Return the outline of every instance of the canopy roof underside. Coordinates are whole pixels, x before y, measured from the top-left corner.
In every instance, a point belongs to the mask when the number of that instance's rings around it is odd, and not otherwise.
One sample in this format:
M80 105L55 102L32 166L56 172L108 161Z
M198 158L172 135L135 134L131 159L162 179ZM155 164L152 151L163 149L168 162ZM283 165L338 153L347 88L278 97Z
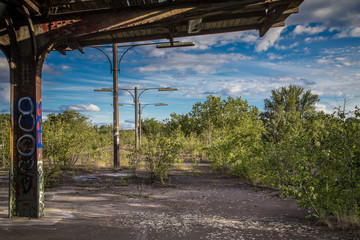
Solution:
M161 39L171 39L180 37L250 30L258 30L261 37L272 27L284 26L287 18L292 14L298 12L299 6L304 0L172 0L58 0L54 1L44 0L0 0L0 6L7 6L8 14L19 27L25 16L29 17L35 26L39 25L48 26L53 35L59 33L59 29L65 29L60 34L73 39L82 47L91 45L106 44L115 42L120 43ZM0 20L0 36L6 33L6 21ZM41 31L35 34L42 34Z

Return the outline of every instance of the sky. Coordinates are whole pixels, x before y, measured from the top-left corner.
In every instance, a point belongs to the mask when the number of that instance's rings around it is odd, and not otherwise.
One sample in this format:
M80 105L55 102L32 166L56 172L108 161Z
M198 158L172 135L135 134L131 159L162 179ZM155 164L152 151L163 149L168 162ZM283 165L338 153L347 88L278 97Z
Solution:
M143 88L153 88L172 87L180 90L172 92L159 92L155 90L146 90L139 99L142 104L150 104L165 103L169 106L146 105L142 112L142 118L154 118L160 121L170 118L171 113L184 114L189 113L196 102L204 102L209 94L225 98L229 96L242 98L262 111L264 99L269 98L272 90L293 84L319 95L320 101L316 106L316 110L332 113L334 107L346 105L346 109L350 111L360 104L360 1L352 0L342 0L340 5L338 0L305 0L300 7L300 12L289 17L285 27L270 29L264 37L258 37L258 31L247 31L174 39L182 41L195 41L195 47L158 49L154 45L134 47L123 58L119 75L119 88L134 89L134 87ZM98 50L87 47L84 55L77 51L69 52L64 56L57 52L51 52L45 62L43 69L42 97L43 103L43 121L49 113L59 113L65 110L76 110L88 117L95 124L111 124L113 120L112 93L92 91L101 88L112 88L112 75L107 58ZM0 50L0 113L10 113L9 66ZM134 128L134 105L119 106L120 129ZM132 104L133 100L131 95L125 91L119 91L119 103ZM120 56L127 48L119 48ZM111 56L111 48L105 50Z

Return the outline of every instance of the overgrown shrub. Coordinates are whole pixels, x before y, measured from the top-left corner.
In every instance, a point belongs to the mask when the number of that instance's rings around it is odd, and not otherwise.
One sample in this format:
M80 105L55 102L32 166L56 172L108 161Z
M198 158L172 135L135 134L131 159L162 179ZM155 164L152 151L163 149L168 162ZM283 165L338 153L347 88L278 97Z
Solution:
M146 169L148 170L151 179L158 178L163 185L165 180L166 180L168 176L168 170L172 167L178 156L183 146L183 141L176 133L171 136L166 136L159 133L154 135L148 136L146 141L142 145L142 150L145 156Z
M0 151L0 169L9 167L10 165L10 129L11 131L10 124L10 115L8 114L0 114L0 146L1 144Z
M352 219L352 224L359 226L360 222L359 206L360 202L360 121L359 109L356 108L352 117L348 116L344 110L339 108L331 115L309 111L302 114L295 105L292 111L280 110L285 114L274 114L265 121L266 127L262 164L263 168L263 181L283 190L284 194L297 197L299 205L315 210L313 216L323 219L335 219L339 216L343 219Z
M109 131L106 129L99 129L91 124L86 117L75 111L65 111L64 113L56 114L49 114L47 119L43 124L43 138L44 146L43 150L44 158L48 167L45 172L45 181L53 174L61 170L67 170L71 168L76 164L81 155L87 154L88 158L92 158L96 155L101 155L101 148L109 144Z
M142 152L143 152L141 148L137 149L133 148L134 149L130 149L130 153L127 154L128 163L128 167L131 171L133 174L133 176L136 176L136 172L138 169L141 163L142 157Z

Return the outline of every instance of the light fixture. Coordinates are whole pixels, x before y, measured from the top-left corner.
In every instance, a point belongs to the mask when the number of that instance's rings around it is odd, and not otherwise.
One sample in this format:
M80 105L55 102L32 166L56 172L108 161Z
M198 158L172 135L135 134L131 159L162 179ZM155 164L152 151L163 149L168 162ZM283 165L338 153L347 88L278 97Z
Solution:
M173 88L167 87L169 88L159 88L158 91L176 91L179 89L177 88Z
M157 45L156 48L165 48L180 47L184 47L195 46L195 43L193 42L171 42L173 43L169 42L171 43L162 43Z

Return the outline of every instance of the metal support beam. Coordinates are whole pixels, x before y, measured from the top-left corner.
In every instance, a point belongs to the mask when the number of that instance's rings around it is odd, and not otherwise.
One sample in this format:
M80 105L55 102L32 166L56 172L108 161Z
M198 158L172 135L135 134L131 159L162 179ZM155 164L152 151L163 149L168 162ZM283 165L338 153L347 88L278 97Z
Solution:
M19 216L31 218L39 218L43 216L44 212L44 184L42 150L42 103L41 96L42 68L45 58L49 52L50 48L44 49L40 52L36 47L36 38L31 19L25 16L25 20L28 21L27 27L23 27L23 31L27 31L27 34L32 37L25 40L19 39L11 18L6 17L7 30L11 44L6 53L10 67L11 97L11 144L10 148L11 154L9 189L9 217Z
M138 118L138 89L136 86L134 91L135 95L134 93L135 96L134 98L135 112L135 149L139 148L138 147Z
M112 68L113 74L113 102L114 112L113 116L114 120L113 126L114 124L114 169L115 171L119 170L120 166L119 161L120 161L119 150L119 113L118 108L119 110L118 103L118 62L118 55L117 44L113 44L112 46L113 50L113 70Z

